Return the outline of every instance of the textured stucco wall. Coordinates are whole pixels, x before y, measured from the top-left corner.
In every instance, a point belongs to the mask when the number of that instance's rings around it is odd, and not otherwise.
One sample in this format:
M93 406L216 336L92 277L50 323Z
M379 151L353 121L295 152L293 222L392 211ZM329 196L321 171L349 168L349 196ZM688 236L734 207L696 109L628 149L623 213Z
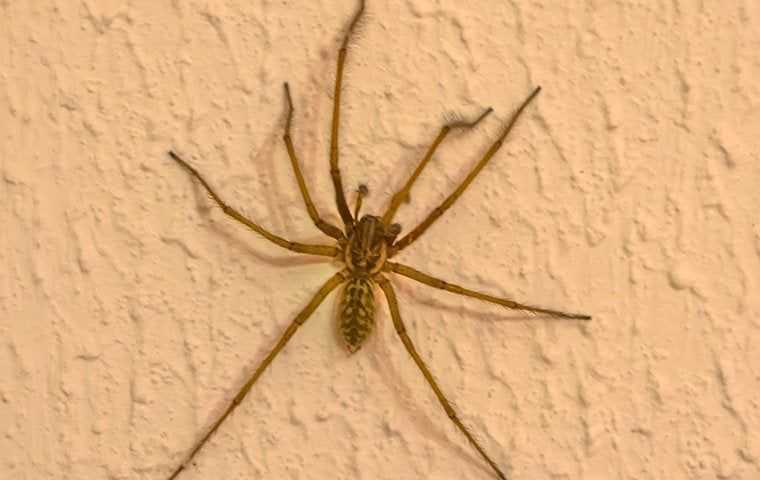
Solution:
M448 111L470 116L489 104L497 111L480 129L448 140L399 214L407 230L446 195L485 149L513 108L539 83L544 89L501 152L456 205L401 260L461 284L528 302L594 314L590 324L534 320L400 280L396 283L411 335L466 421L512 479L760 479L760 60L760 3L752 0L545 2L369 0L369 13L349 54L343 112L342 161L347 188L369 183L368 211L378 211L421 156ZM0 479L164 479L335 266L297 257L230 223L165 152L174 147L202 170L230 202L276 232L305 242L322 239L304 212L280 137L285 115L281 82L291 81L297 110L293 133L313 195L326 217L336 220L326 162L336 47L354 0L0 1L0 256ZM396 337L384 305L379 308L377 333L365 349L349 359L333 335L334 296L313 316L203 452L183 479L490 479L493 475L448 421Z

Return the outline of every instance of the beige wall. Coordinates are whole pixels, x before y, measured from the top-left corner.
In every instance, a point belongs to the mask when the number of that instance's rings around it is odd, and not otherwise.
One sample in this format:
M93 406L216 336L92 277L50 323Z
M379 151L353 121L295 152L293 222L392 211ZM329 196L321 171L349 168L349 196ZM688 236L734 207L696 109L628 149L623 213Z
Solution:
M400 280L395 282L411 335L466 421L512 479L760 479L760 192L760 3L753 1L650 1L544 2L370 0L359 38L350 49L343 108L342 161L347 188L368 183L367 211L378 212L424 151L448 112L471 116L490 104L497 111L482 127L447 142L399 215L407 231L438 203L483 153L505 119L536 84L545 87L502 150L455 207L402 256L402 261L458 283L532 303L594 314L590 324L531 319ZM336 44L355 1L60 1L0 1L0 241L0 479L164 479L293 317L335 267L290 254L230 223L165 152L174 147L202 170L227 200L278 233L304 241L322 240L303 209L280 137L285 118L281 81L290 80L297 107L294 136L314 198L329 220L337 220L326 166ZM332 297L306 324L183 479L490 479L492 474L445 417L395 335L385 306L379 306L378 329L370 344L350 359L334 338Z

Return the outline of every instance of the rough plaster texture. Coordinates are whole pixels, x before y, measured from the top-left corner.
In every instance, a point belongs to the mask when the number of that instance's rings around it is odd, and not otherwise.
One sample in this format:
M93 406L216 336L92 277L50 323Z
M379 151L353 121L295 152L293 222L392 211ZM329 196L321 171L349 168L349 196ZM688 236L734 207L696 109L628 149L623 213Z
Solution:
M533 303L594 314L590 324L535 320L399 280L397 287L412 337L468 423L513 479L760 479L760 192L760 3L751 0L534 2L373 0L349 57L343 110L342 163L348 188L364 180L371 190L367 211L378 211L420 157L448 111L470 116L491 104L497 111L483 127L448 140L399 215L407 230L444 197L485 149L509 113L536 84L545 87L503 150L456 206L402 257L405 262L456 282ZM335 50L355 1L8 1L0 2L1 231L0 313L0 479L164 479L319 285L337 267L292 255L230 223L165 152L174 147L200 168L233 204L276 232L305 242L322 239L305 214L280 137L284 116L281 82L290 80L297 109L294 136L313 195L328 219L337 220L326 166ZM349 358L335 339L333 296L303 328L182 479L488 479L494 477L445 417L400 344L381 305L374 339L359 353Z

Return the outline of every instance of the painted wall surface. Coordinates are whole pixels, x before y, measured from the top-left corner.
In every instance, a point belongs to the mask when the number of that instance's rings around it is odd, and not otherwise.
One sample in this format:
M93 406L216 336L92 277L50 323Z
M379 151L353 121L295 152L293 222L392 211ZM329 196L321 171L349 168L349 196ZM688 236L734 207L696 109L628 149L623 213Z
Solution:
M510 114L537 84L544 88L501 150L455 206L398 259L456 283L525 302L594 315L592 323L549 320L493 307L394 277L409 333L459 412L511 479L725 479L760 479L760 3L752 0L547 2L369 0L368 13L349 52L342 108L341 164L347 189L367 183L366 212L381 212L391 194L402 184L452 111L466 119L493 105L496 112L474 131L451 135L424 173L398 217L407 232L446 197L488 147ZM312 195L325 218L337 223L328 163L332 89L338 44L356 1L203 0L0 1L0 479L166 479L297 313L338 265L285 251L228 220L191 178L165 155L172 147L197 167L230 203L281 236L305 242L325 242L305 212L281 138L286 114L282 82L290 81L296 108L293 135ZM308 321L180 479L491 479L494 475L450 423L396 336L386 306L378 295L378 327L368 345L350 358L335 337L335 295Z

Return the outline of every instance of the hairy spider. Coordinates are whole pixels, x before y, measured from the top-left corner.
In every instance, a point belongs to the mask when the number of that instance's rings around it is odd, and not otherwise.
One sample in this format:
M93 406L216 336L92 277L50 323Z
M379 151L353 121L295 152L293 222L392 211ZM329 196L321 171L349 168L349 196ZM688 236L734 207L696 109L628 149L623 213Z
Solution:
M288 84L284 84L287 107L287 117L283 139L307 210L316 227L335 241L335 245L317 245L289 241L263 228L223 201L198 171L172 151L168 152L171 157L195 177L225 214L269 240L290 251L336 259L345 264L345 268L327 280L307 305L295 318L266 357L261 362L224 411L169 478L174 479L190 462L211 436L242 401L264 371L327 296L339 286L344 285L340 301L338 329L348 351L352 353L358 351L373 329L375 315L374 290L377 285L385 296L395 329L401 341L433 391L446 414L501 480L507 478L462 422L442 391L408 335L400 313L396 295L387 274L395 273L435 288L497 304L507 308L549 315L557 318L589 320L590 316L536 307L489 295L452 284L390 259L417 240L460 196L501 147L522 112L541 90L537 86L513 114L500 135L458 187L413 230L396 242L402 228L392 220L398 208L408 197L412 186L438 147L452 130L473 128L493 110L489 108L473 121L453 121L444 125L403 187L393 195L383 216L359 215L363 197L367 194L367 187L359 186L353 214L347 204L338 163L339 158L338 139L342 77L350 38L365 9L365 0L360 0L359 7L348 26L339 51L334 92L330 153L330 170L338 211L343 224L343 230L321 218L311 198L302 173L290 133L294 108Z

